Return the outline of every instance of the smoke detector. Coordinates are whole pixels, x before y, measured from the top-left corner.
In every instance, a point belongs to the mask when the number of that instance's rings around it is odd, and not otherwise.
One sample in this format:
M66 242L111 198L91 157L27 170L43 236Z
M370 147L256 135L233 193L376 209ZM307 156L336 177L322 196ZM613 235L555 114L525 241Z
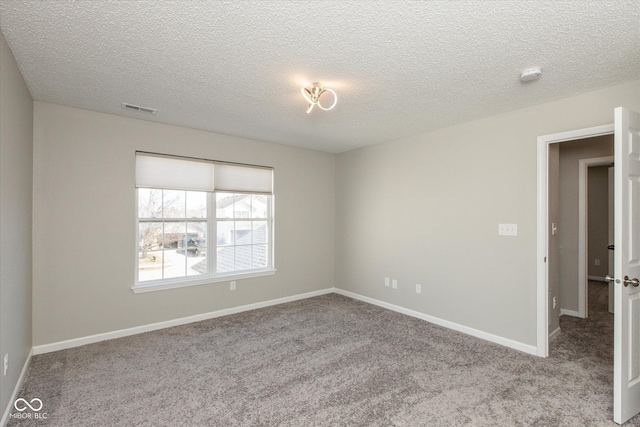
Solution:
M542 68L540 67L534 67L526 69L521 73L520 78L521 82L528 82L536 80L540 78L542 74Z

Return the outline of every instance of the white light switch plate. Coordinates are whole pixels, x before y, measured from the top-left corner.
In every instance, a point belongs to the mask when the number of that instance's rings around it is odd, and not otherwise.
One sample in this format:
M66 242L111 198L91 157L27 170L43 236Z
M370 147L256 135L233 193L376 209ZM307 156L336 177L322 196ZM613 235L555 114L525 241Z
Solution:
M498 230L498 234L502 236L516 236L518 235L517 228L517 224L499 224Z

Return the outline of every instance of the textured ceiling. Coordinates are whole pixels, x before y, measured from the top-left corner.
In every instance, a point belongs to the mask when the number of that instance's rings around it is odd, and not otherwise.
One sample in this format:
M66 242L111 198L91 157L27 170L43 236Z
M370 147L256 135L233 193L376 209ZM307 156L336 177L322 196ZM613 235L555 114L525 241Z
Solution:
M640 78L640 2L636 1L397 1L375 2L353 1L184 1L162 2L136 1L83 1L77 2L0 0L0 27L18 63L34 99L54 103L336 153L423 132ZM300 88L318 80L338 93L338 104L332 112L315 109L307 115ZM517 79L524 68L540 64L545 70L541 79L525 85ZM121 109L122 102L157 108L157 114L152 116Z

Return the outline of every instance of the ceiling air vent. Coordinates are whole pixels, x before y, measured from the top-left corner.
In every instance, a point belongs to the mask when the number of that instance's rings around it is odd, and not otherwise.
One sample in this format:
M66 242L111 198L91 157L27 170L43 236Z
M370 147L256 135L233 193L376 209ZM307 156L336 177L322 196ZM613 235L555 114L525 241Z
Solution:
M131 104L126 103L122 103L122 108L126 110L128 110L147 113L152 114L156 114L157 110L152 108L139 106Z

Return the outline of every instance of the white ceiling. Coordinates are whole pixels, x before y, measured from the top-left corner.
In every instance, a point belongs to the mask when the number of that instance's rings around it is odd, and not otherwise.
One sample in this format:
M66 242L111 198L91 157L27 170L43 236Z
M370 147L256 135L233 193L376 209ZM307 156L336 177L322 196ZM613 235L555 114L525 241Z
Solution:
M135 1L83 1L79 2L0 0L0 25L34 98L38 100L335 153L415 134L640 78L640 1L620 1L339 1L185 1L163 2ZM338 93L338 104L332 112L315 109L307 115L300 88L318 80ZM518 80L521 70L538 64L545 70L541 79L525 85ZM157 108L154 116L122 110L122 102Z

